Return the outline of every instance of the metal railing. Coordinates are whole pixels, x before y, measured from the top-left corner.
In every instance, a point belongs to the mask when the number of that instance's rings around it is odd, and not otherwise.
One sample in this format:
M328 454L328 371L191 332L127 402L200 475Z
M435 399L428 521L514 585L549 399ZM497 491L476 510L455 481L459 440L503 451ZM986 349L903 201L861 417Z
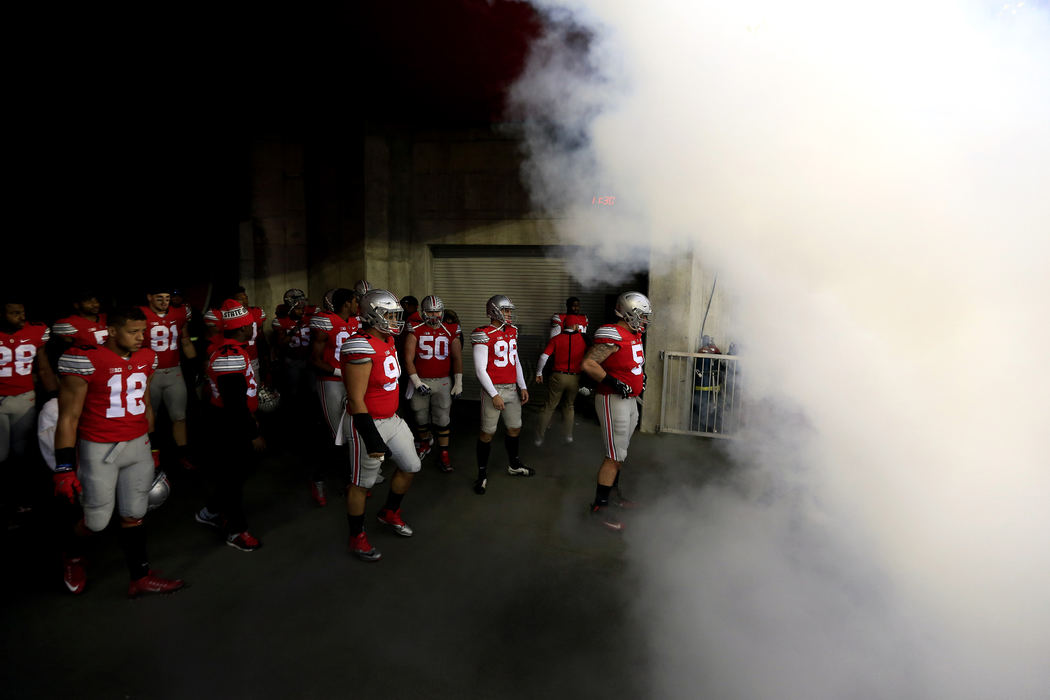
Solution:
M663 375L662 396L658 432L686 434L721 438L734 437L742 428L741 378L738 357L733 355L663 351L659 354L663 360Z

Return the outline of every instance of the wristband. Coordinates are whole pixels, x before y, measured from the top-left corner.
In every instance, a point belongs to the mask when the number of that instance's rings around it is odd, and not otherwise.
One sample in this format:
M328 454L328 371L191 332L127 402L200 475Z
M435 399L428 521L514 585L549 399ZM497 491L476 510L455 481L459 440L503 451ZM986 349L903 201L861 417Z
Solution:
M619 391L619 383L617 379L613 378L611 374L607 373L599 382Z
M75 448L71 447L65 448L57 448L55 451L55 459L56 463L55 472L72 471L75 460Z
M358 413L351 416L354 428L361 436L364 441L368 453L377 453L386 451L386 445L378 431L371 415L367 413Z

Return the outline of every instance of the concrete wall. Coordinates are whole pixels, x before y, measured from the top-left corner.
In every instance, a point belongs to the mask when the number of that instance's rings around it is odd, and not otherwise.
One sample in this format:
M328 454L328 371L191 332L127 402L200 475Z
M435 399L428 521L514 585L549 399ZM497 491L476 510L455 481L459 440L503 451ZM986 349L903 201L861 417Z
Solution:
M520 178L521 150L517 135L485 129L430 131L355 128L351 124L345 132L314 142L286 143L275 139L256 143L252 203L253 221L242 226L242 279L253 302L272 312L287 287L302 287L316 304L327 289L365 279L400 296L411 294L419 298L432 292L430 245L557 245L554 221L534 214ZM658 423L662 369L658 350L697 351L703 314L711 295L714 273L704 268L701 252L696 250L650 260L650 295L657 315L649 330L647 368L649 386L641 429L653 431ZM716 290L705 330L721 344L728 344L723 326L723 295Z

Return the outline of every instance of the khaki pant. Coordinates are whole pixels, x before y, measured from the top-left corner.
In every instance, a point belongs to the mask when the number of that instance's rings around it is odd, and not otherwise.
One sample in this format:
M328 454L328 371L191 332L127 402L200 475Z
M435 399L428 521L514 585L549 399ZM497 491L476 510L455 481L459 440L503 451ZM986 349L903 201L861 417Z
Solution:
M564 437L569 438L573 436L574 414L574 404L579 388L579 375L559 372L553 372L550 376L547 383L548 393L547 401L541 414L538 430L538 437L542 438L546 432L556 408L560 404L562 408L564 431Z

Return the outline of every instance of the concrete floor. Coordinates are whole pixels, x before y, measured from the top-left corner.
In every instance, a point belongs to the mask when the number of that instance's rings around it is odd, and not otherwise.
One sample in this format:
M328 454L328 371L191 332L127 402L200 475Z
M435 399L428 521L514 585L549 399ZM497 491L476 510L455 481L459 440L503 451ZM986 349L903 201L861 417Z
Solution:
M388 486L377 486L366 515L366 530L384 556L380 563L366 564L346 554L346 512L335 493L325 509L310 502L302 459L292 452L268 455L248 485L247 502L252 531L264 541L262 550L246 554L226 546L191 518L203 496L197 475L176 473L173 497L150 517L150 552L154 567L190 581L191 587L174 595L126 600L126 573L116 540L107 534L90 562L88 590L77 598L64 591L54 550L33 518L6 534L3 621L4 653L0 667L3 697L150 698L500 698L648 698L646 638L631 613L633 585L627 547L642 545L593 525L585 516L601 454L597 424L585 410L578 413L575 445L561 446L557 415L542 449L532 446L536 410L526 411L521 456L539 473L529 480L506 475L501 432L494 444L488 494L473 495L477 403L459 403L452 451L456 472L441 474L430 455L403 504L403 515L417 534L402 539L374 521ZM624 479L633 497L651 502L683 480L699 480L726 468L717 444L695 438L635 434ZM689 450L690 458L667 461L654 456Z

